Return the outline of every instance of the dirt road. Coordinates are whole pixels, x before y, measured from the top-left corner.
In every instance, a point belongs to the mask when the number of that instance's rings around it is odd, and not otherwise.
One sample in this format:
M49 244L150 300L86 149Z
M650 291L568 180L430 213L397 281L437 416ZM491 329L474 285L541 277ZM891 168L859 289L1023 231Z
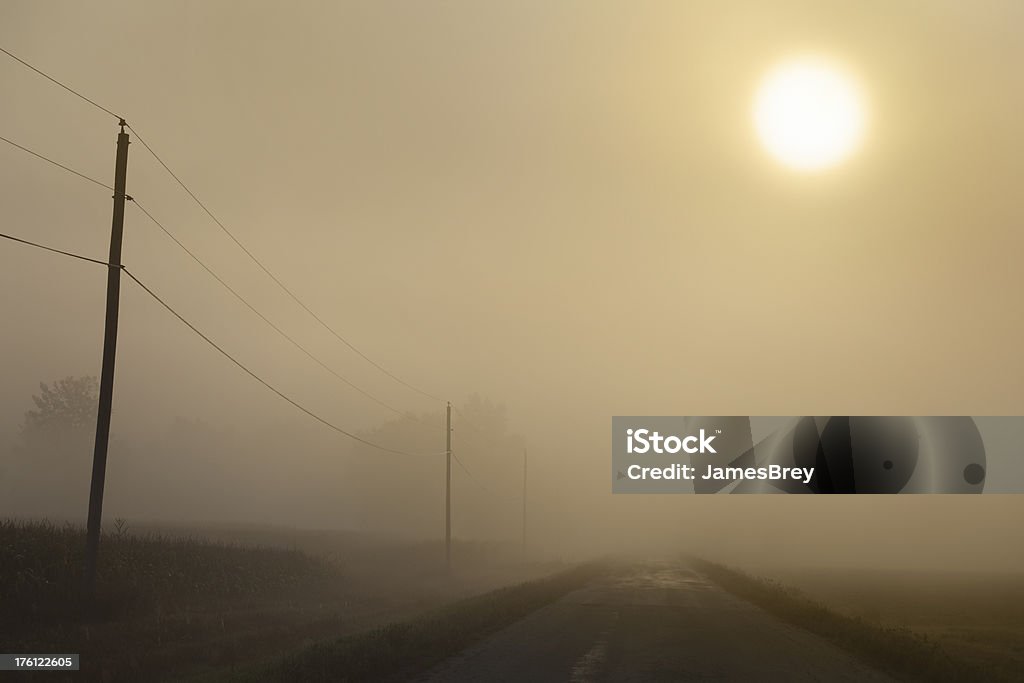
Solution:
M671 563L638 565L600 578L488 638L429 671L420 681L552 681L580 683L603 681L889 681L894 680L867 667L837 647L809 633L781 622L759 609L728 594L682 565Z

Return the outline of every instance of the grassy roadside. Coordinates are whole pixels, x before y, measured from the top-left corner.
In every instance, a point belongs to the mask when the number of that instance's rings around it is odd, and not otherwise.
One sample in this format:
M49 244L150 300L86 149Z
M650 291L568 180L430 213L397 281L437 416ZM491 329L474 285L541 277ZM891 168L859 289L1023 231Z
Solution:
M937 682L986 681L1004 681L1021 680L1020 673L1005 668L996 663L984 665L963 661L950 655L942 646L925 636L907 629L878 626L857 618L840 614L780 583L760 578L710 562L695 559L690 561L696 569L728 592L758 606L782 620L822 636L880 669L904 680Z
M593 563L563 571L548 577L504 588L453 603L408 621L392 624L356 635L314 645L267 663L232 672L215 673L191 680L198 682L227 681L234 683L293 681L313 682L406 680L409 676L424 670L477 641L572 591L603 571L603 566Z

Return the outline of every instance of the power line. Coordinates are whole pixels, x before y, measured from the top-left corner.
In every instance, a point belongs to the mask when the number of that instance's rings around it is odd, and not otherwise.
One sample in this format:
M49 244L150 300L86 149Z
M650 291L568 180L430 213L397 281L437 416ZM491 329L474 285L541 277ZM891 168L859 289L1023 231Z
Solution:
M6 234L0 232L0 238L7 239L15 242L34 247L58 254L67 256L84 261L106 266L114 265L102 260L95 259L71 252L65 251L45 245Z
M395 454L414 457L439 455L442 453L414 453L382 446L341 428L310 410L288 396L265 380L225 350L175 310L126 268L121 267L125 274L134 281L148 294L179 320L226 358L258 382L297 409L333 430L347 437L363 444L382 451Z
M390 405L355 384L331 368L271 321L217 274L193 252L189 249L143 206L133 197L128 196L129 200L133 201L140 211L215 279L240 301L283 337L338 379L353 389L392 412L400 416L414 416ZM112 191L112 187L94 178L88 176L4 137L0 136L0 140L68 172Z
M265 315L257 309L243 296L215 272L158 220L136 199L132 198L133 202L138 209L167 236L221 285L276 332L311 359L336 378L351 388L390 411L400 416L417 419L414 414L404 412L392 406L358 386L337 372L296 340L285 332Z
M443 399L420 389L398 377L371 359L331 327L311 309L242 244L170 168L137 131L124 122L124 118L0 46L2 52L22 65L100 110L117 119L131 130L146 149L171 176L207 214L236 244L254 262L284 291L311 316L334 336L362 358L380 371L406 387L438 401ZM383 451L405 455L415 454L384 447L357 436L338 427L299 404L269 384L213 342L154 293L125 268L121 266L126 274L169 311L226 357L269 389L294 406L329 427L355 440ZM400 415L405 414L377 399L332 370L272 323L202 262L139 204L140 209L171 238L223 285L276 330L339 379L368 397ZM112 191L112 187L8 139L0 137L4 142L77 176ZM56 249L8 235L2 235L4 238L71 257L104 265L112 265L105 262Z
M128 127L144 147L175 181L241 250L293 300L338 340L372 366L395 381L418 393L438 401L444 401L440 397L425 391L411 384L394 374L372 359L339 333L317 314L289 288L228 229L224 224L173 171L134 128L129 125Z
M461 460L453 450L452 455L456 462L462 469L470 479L486 493L490 494L492 492L478 480Z
M19 144L5 137L0 136L0 140L4 141L10 145L64 170L86 180L109 190L113 191L113 187L105 183L73 169L30 149Z
M205 341L240 368L278 396L306 414L332 429L354 440L377 449L394 454L417 457L424 456L442 455L444 453L414 453L385 447L365 439L343 429L314 413L280 391L232 356L182 316L123 266L119 266L121 270L159 303ZM113 266L110 263L59 249L0 232L0 237L12 241L62 255L108 267Z
M151 155L203 210L236 244L244 253L302 308L330 333L365 361L395 381L418 393L438 401L444 401L440 397L425 391L400 378L369 357L327 323L308 306L275 275L247 248L241 243L198 197L172 170L138 132L130 125L124 123ZM123 122L124 118L79 92L0 46L1 51L24 66L99 109Z
M495 492L480 481L458 457L454 451L452 453L452 457L465 473L471 481L479 487L483 492L489 496L507 500L514 500L518 498Z
M126 123L124 118L0 46L0 51L32 71L114 118L131 131L153 157L178 184L243 252L294 301L332 335L369 364L398 383L422 395L438 401L442 399L413 385L394 374L372 359L339 333L317 314L289 288L231 232L174 172L136 130ZM124 267L9 235L0 233L2 238L80 260L120 269L147 293L180 321L235 365L292 406L333 430L360 443L385 452L406 456L439 455L443 453L420 454L384 447L341 428L308 409L276 388L239 361L197 328ZM133 201L144 214L217 281L279 334L342 382L384 407L401 416L409 415L389 405L354 384L331 368L272 322L218 275L132 197L125 195L126 199ZM78 177L115 192L114 187L73 169L0 135L0 140ZM494 494L479 481L459 458L448 447L447 453L452 455L469 478L488 494ZM476 431L483 431L467 419L467 424Z
M118 119L123 118L89 98L17 56L0 46L0 52L2 52L26 67L88 103L108 114Z

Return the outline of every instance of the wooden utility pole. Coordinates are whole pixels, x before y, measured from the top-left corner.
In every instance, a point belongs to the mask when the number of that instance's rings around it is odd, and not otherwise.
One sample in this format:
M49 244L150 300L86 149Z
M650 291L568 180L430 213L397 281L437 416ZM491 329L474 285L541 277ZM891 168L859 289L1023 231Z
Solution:
M445 536L446 566L450 571L451 565L451 459L452 455L451 440L451 405L448 401L446 408L446 478L445 501Z
M527 449L523 450L523 476L522 499L522 548L524 559L526 555L527 539Z
M120 123L121 130L117 137L111 240L109 250L105 325L98 409L88 514L84 572L84 586L87 597L92 597L95 589L97 558L101 527L102 509L111 415L118 324L121 259L129 137L125 130L126 122L121 118Z

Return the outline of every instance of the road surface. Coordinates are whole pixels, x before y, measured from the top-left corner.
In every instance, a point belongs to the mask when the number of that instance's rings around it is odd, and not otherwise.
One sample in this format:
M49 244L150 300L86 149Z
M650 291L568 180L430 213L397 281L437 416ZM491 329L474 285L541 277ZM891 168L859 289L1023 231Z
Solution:
M779 621L762 610L727 593L684 566L672 562L638 565L597 579L489 637L427 672L419 681L614 682L639 681L858 681L893 681L823 639Z

